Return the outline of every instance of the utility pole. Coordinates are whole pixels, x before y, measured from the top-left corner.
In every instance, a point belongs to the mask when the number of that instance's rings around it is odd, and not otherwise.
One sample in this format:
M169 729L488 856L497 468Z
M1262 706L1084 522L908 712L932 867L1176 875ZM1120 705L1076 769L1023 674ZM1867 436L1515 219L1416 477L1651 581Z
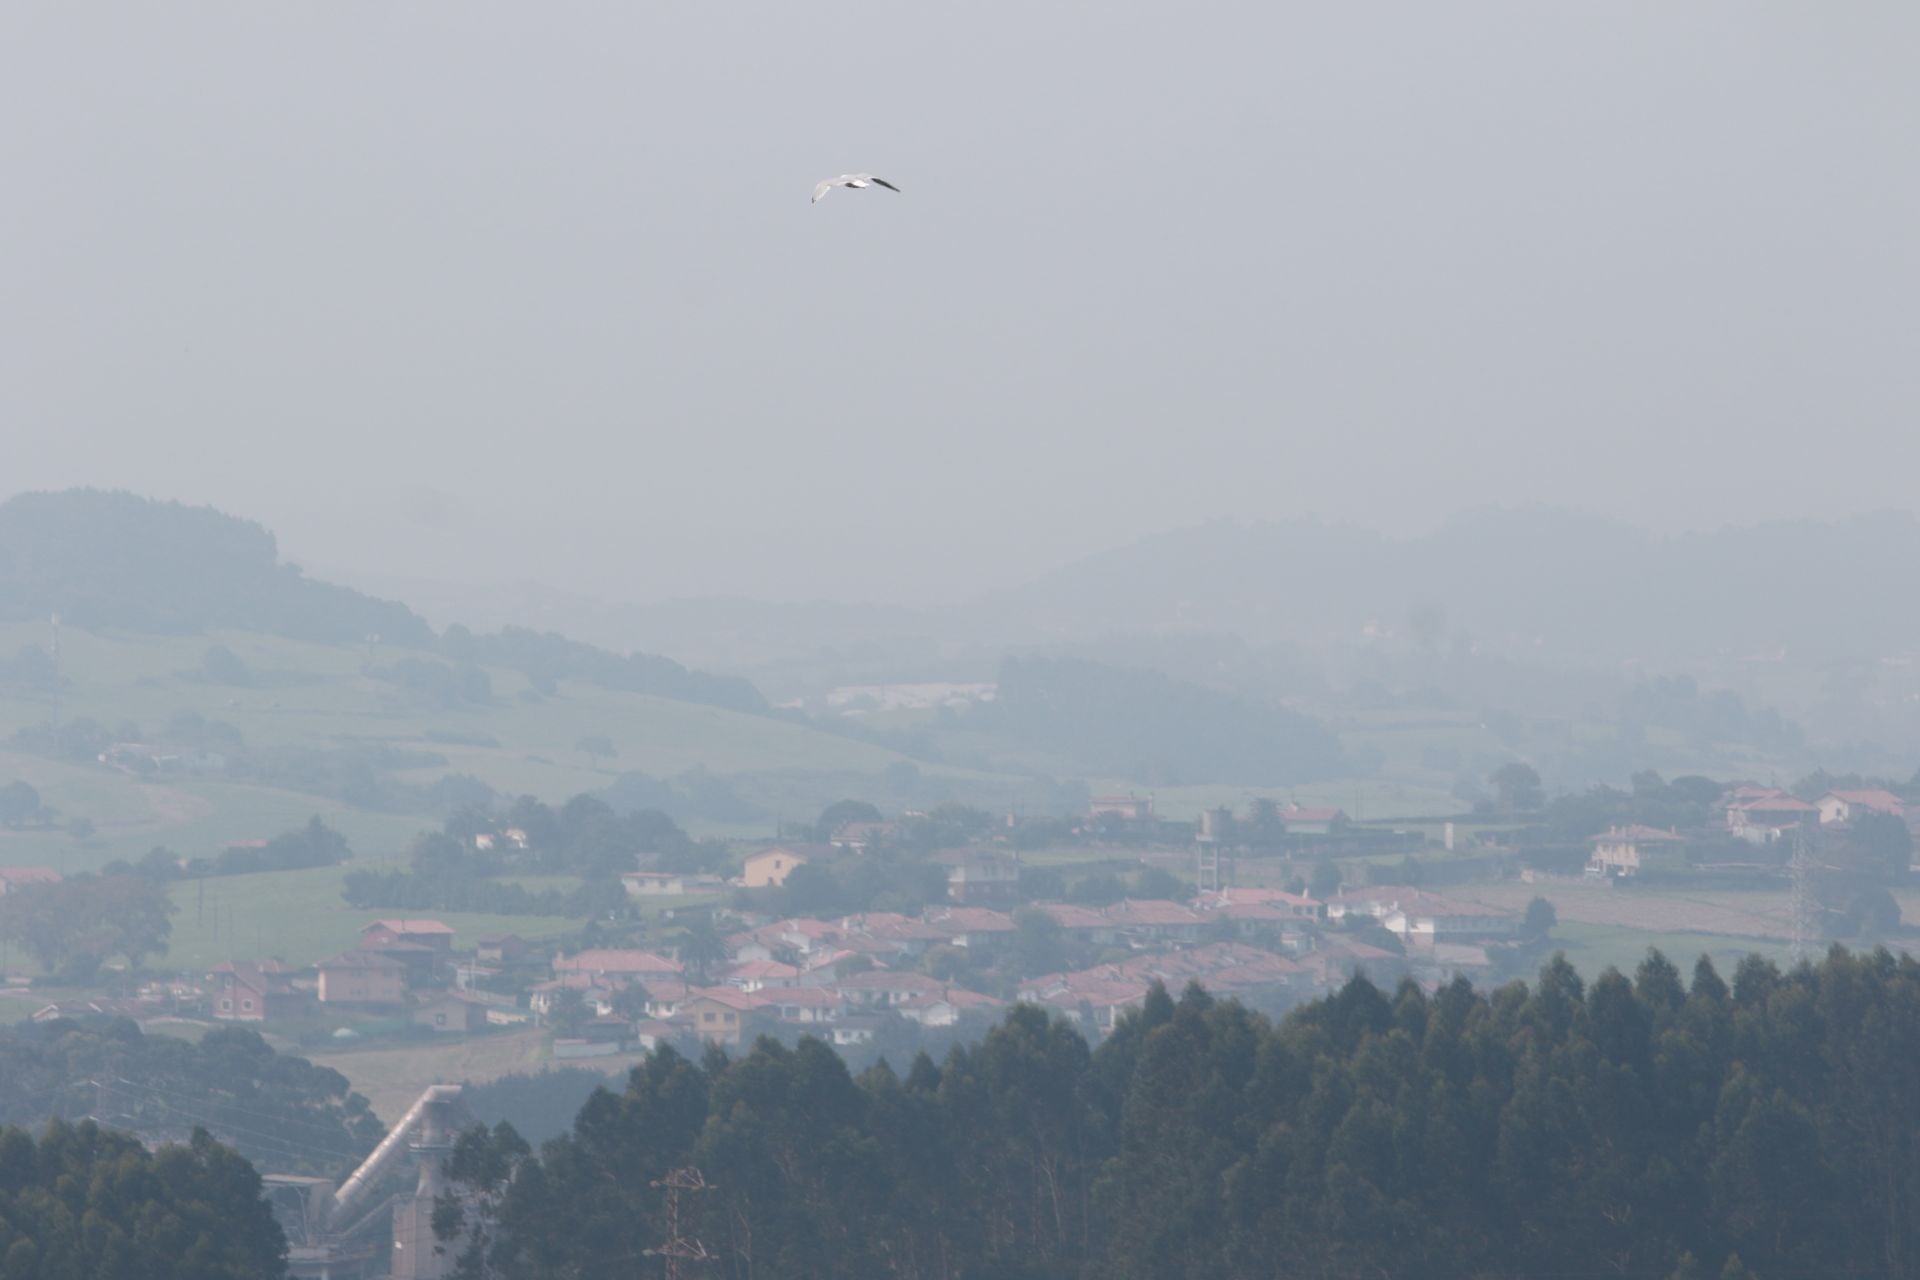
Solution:
M682 1261L705 1262L714 1257L699 1239L683 1233L681 1218L681 1193L711 1190L698 1168L684 1167L670 1172L664 1178L651 1181L651 1187L666 1189L667 1196L668 1237L659 1248L645 1251L648 1256L659 1256L665 1258L666 1280L682 1280Z

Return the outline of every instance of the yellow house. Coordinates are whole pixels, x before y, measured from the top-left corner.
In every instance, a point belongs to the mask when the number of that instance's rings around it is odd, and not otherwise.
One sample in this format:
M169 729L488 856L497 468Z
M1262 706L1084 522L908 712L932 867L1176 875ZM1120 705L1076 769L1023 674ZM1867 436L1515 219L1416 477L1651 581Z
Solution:
M752 855L744 860L741 881L745 887L755 888L782 884L794 868L807 862L808 858L790 847L775 846Z

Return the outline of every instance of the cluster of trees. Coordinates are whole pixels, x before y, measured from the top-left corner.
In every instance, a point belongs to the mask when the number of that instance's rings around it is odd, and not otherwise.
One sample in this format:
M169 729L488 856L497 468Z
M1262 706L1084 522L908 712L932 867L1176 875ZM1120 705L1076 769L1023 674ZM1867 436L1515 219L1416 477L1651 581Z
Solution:
M488 1127L505 1123L528 1142L536 1146L571 1130L575 1117L595 1091L608 1085L607 1074L584 1067L559 1067L535 1073L511 1073L482 1083L464 1083L461 1100L475 1118Z
M625 771L597 794L618 812L657 810L678 820L697 819L725 822L746 822L765 817L765 809L740 795L733 781L700 765L667 779L659 779L639 771ZM617 749L605 734L585 735L575 743L576 749L589 756L595 764L617 758Z
M493 634L477 634L460 625L449 626L437 647L449 660L469 666L485 665L524 673L535 690L548 696L556 693L559 680L570 680L618 691L638 693L756 713L767 711L766 700L748 680L691 670L668 658L636 652L620 655L560 636L511 626Z
M165 953L175 909L163 885L142 876L78 874L54 883L25 885L0 896L0 938L25 948L45 970L77 986L90 984L102 963L119 956L136 970L147 957Z
M1681 675L1673 677L1658 677L1635 685L1619 696L1618 707L1620 718L1627 723L1665 728L1683 734L1698 749L1717 743L1738 743L1772 755L1797 753L1805 747L1805 731L1769 707L1750 709L1739 693L1723 689L1702 693L1694 677Z
M670 870L697 870L721 854L719 848L697 844L672 818L657 810L618 811L596 795L582 793L555 808L531 796L522 796L499 815L479 806L464 807L447 818L442 832L470 849L482 834L493 836L500 867L520 872L606 876L637 868L643 858ZM503 836L508 829L524 833L526 848L519 848Z
M946 867L906 852L883 848L855 853L850 852L827 863L810 862L794 868L780 885L737 892L738 905L746 909L767 911L776 915L828 918L866 911L884 911L918 915L928 904L946 900L948 883Z
M250 872L295 870L337 865L352 858L352 851L345 837L325 824L318 815L313 815L305 826L277 834L258 849L237 848L225 850L214 861L215 874L241 874Z
M196 1125L209 1129L255 1163L276 1171L338 1178L361 1161L385 1134L381 1122L341 1073L295 1056L277 1054L257 1032L239 1027L217 1027L195 1043L165 1035L147 1036L129 1019L96 1017L81 1021L23 1022L0 1029L0 1125L37 1126L52 1118L73 1121L90 1116L155 1139L184 1139Z
M21 780L15 780L0 785L0 826L19 827L42 820L45 810L41 797L36 788Z
M315 815L303 826L279 834L258 848L233 846L210 858L185 858L165 846L155 846L135 861L120 859L108 863L100 870L104 876L134 876L165 884L173 880L291 870L336 865L351 859L353 855L346 839Z
M446 834L432 831L415 839L406 870L356 870L346 875L342 897L355 907L458 911L521 915L548 915L580 918L615 909L627 903L626 895L619 881L606 874L592 875L571 889L550 888L531 890L519 882L495 878L514 869L511 860L500 854L475 849Z
M57 693L60 686L60 675L57 661L43 646L28 644L20 648L12 659L0 657L0 690L19 695L33 696Z
M1540 818L1551 839L1572 844L1619 825L1639 824L1662 829L1687 829L1707 826L1719 815L1718 804L1727 787L1724 783L1695 774L1667 780L1655 771L1645 771L1632 775L1629 789L1600 785L1581 793L1558 796L1546 804Z
M431 658L403 657L390 664L370 664L363 668L363 675L391 683L420 705L437 710L447 710L466 705L486 705L493 700L492 680L484 669L470 665L455 667Z
M148 1151L137 1138L87 1122L75 1126L56 1121L37 1140L23 1129L0 1129L0 1280L273 1280L286 1274L286 1239L262 1193L262 1180L246 1160L199 1130L184 1144Z
M632 1073L624 1094L594 1094L567 1135L535 1155L507 1128L465 1134L452 1165L478 1196L464 1222L450 1203L442 1217L448 1236L477 1223L461 1274L512 1279L630 1269L667 1236L667 1172L697 1168L710 1189L679 1198L680 1228L714 1255L708 1274L778 1276L1216 1277L1449 1275L1796 1276L1910 1277L1920 1260L1920 962L1835 950L1822 964L1785 973L1751 956L1728 982L1703 958L1688 981L1656 952L1629 978L1610 970L1589 987L1558 957L1537 980L1482 994L1461 980L1430 996L1411 982L1388 994L1361 978L1277 1023L1191 988L1176 1001L1160 989L1098 1049L1036 1008L1019 1008L979 1044L854 1077L824 1044L760 1045L740 1060L659 1052Z
M681 871L706 870L723 855L721 847L693 841L673 820L655 809L620 813L596 796L582 793L557 808L525 795L499 816L482 806L463 806L449 817L440 832L423 833L413 844L406 870L357 870L347 875L343 897L354 906L584 917L612 910L627 902L616 876L645 864ZM533 890L504 877L558 874L582 877L577 888ZM525 848L504 834L509 829L525 834ZM482 835L491 837L491 848L478 847Z
M1314 781L1349 773L1353 765L1332 730L1307 716L1150 671L1115 668L1083 659L1007 658L999 671L996 700L968 710L968 724L1005 735L1021 746L1069 760L1090 772L1164 785L1209 781L1268 785Z

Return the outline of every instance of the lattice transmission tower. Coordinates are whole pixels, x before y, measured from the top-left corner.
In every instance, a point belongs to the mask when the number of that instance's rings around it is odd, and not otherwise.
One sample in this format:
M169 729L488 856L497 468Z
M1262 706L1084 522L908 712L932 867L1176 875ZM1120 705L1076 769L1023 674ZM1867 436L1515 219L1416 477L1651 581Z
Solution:
M673 1170L663 1178L652 1181L651 1186L665 1189L667 1196L668 1237L659 1248L645 1251L648 1255L664 1257L667 1280L681 1280L683 1262L706 1262L714 1257L699 1239L683 1231L681 1214L683 1193L712 1190L699 1169L688 1167Z

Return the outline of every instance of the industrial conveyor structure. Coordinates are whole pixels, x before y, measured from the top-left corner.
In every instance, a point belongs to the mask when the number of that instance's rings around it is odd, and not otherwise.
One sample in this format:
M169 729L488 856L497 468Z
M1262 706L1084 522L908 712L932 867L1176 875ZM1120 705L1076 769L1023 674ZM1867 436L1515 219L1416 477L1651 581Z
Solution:
M457 1085L430 1086L365 1160L337 1188L327 1179L271 1174L264 1176L267 1191L289 1240L289 1272L297 1280L367 1280L384 1273L396 1280L439 1280L453 1272L456 1249L437 1248L431 1222L436 1198L446 1193L443 1163L462 1127L471 1121ZM409 1159L418 1166L415 1190L378 1198L381 1187ZM391 1206L391 1271L379 1271L374 1235Z

